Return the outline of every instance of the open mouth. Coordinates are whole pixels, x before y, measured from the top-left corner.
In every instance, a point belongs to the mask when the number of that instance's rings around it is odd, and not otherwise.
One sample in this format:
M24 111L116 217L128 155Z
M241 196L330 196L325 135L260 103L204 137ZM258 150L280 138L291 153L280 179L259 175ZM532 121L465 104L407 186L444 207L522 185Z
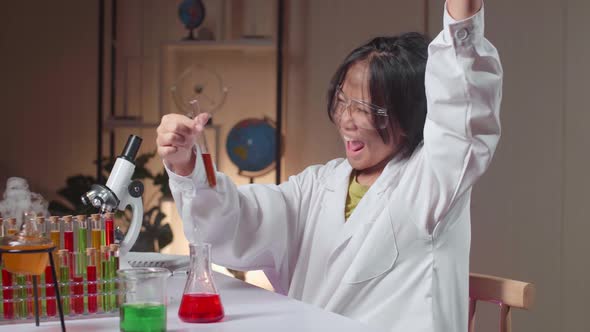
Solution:
M346 144L346 150L351 153L357 153L361 151L365 146L365 143L361 141L357 140L349 139L351 138L344 137Z

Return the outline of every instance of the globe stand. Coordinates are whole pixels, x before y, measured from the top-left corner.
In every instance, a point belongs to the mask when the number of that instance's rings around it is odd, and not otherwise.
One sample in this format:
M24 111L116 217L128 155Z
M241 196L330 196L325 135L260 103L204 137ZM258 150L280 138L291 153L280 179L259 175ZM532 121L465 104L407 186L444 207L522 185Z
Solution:
M255 178L254 176L246 175L245 176L244 171L240 170L238 171L238 175L245 177L248 177L249 179L249 183L252 184L254 183L254 178Z
M188 36L185 37L181 40L188 41L192 41L196 40L194 33L194 29L190 28L187 27L187 28L189 32Z
M270 165L263 169L259 171L255 172L242 170L238 170L238 175L249 178L250 184L253 184L256 177L260 177L265 175L275 169L275 162L274 162L270 164Z
M49 256L50 263L53 280L60 319L62 332L66 331L64 320L62 305L59 289L58 281L55 268L55 265L52 253L55 248L53 245L52 247L40 249L0 249L0 261L2 260L2 256L4 253L17 254L24 254L39 253L46 252ZM33 290L35 306L35 320L36 326L39 326L39 302L37 286L37 276L33 276Z

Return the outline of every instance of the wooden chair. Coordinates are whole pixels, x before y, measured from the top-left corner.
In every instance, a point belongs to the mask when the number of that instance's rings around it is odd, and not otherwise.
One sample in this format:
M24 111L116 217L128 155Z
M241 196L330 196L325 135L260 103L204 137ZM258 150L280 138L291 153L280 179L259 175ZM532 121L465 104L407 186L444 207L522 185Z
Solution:
M468 330L470 332L474 332L476 303L478 301L482 301L494 303L500 305L500 332L511 332L511 308L528 309L532 307L534 301L535 289L534 285L531 283L480 274L470 273L469 284L469 297L470 295Z

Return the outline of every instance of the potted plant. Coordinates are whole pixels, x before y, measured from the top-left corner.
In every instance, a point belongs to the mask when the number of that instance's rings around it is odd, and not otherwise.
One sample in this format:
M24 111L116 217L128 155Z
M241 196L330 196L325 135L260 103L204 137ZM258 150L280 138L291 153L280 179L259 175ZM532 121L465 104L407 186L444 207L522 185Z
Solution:
M173 238L172 230L169 224L162 224L167 215L161 210L160 204L154 204L155 198L164 199L172 198L168 182L168 175L164 169L154 175L145 165L157 154L155 152L142 154L136 158L133 180L150 181L159 189L149 198L144 200L144 208L154 205L144 212L141 231L136 242L131 250L145 252L157 252L172 242ZM62 199L51 201L49 205L49 210L52 215L69 215L97 213L94 208L83 204L80 197L89 190L92 184L98 183L97 179L91 176L79 174L67 177L65 186L57 191ZM116 211L116 218L126 227L132 218L130 210L125 211ZM114 160L104 158L105 164L103 178L107 178L114 164Z

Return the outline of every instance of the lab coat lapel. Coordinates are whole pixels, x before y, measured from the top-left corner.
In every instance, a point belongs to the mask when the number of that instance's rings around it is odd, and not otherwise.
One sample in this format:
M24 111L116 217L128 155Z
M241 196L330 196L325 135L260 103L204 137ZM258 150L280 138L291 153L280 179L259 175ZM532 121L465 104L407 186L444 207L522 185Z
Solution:
M323 228L325 233L331 235L325 238L329 239L327 244L328 256L327 266L331 265L332 252L344 241L351 236L347 235L350 233L348 222L345 222L345 204L348 191L349 180L352 169L351 165L345 160L325 179L325 192L322 204L322 222L328 226Z
M330 214L330 218L334 218L341 227L334 230L334 239L329 247L328 264L327 268L332 264L352 236L364 225L373 223L377 217L386 207L387 202L382 199L382 195L387 189L395 186L399 180L400 169L406 164L400 157L396 157L388 163L383 172L361 200L349 218L344 223L344 211L346 198L348 191L349 179L352 168L346 161L345 164L349 167L341 167L335 171L327 181L326 190L327 188L326 198L333 208L326 212Z

